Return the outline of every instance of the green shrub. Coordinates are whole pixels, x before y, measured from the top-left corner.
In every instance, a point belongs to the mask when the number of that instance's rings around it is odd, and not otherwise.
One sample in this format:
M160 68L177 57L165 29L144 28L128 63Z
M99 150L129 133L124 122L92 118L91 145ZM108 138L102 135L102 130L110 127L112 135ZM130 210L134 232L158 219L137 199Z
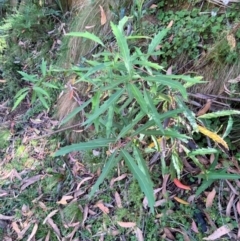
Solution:
M94 186L90 195L91 197L112 168L121 160L124 159L128 167L138 182L142 190L148 198L148 202L152 212L154 204L153 185L144 159L141 141L142 137L146 138L151 137L156 141L158 136L169 139L173 149L172 156L173 165L172 170L173 176L180 175L182 164L176 150L177 148L177 141L187 142L190 137L182 133L183 126L180 121L176 121L175 126L169 126L165 124L170 118L179 119L179 114L185 112L190 119L194 130L196 130L196 125L193 114L187 108L181 99L187 99L186 86L201 82L199 77L194 78L187 76L167 75L161 66L149 61L149 57L153 55L158 55L162 52L155 50L166 35L170 28L165 29L156 34L149 45L146 53L143 53L140 48L136 47L130 50L127 43L128 39L140 38L136 36L125 37L123 30L124 26L129 19L125 17L120 21L118 26L111 24L112 29L117 41L117 49L113 52L106 50L96 55L93 60L86 60L84 67L74 67L73 70L79 77L78 82L87 82L92 84L94 93L92 98L85 102L66 117L61 124L65 123L86 107L90 106L91 110L82 126L87 127L94 125L97 138L84 143L79 143L64 147L55 153L55 156L64 155L72 151L84 151L99 148L108 148L109 158L98 180ZM101 40L95 35L88 33L71 33L67 35L89 38L105 47ZM167 171L164 157L162 161L163 172Z

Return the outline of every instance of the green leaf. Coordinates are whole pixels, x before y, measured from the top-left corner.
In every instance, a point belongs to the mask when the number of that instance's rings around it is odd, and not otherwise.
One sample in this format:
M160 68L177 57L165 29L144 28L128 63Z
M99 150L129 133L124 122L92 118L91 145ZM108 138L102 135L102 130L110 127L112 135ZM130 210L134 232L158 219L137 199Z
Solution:
M114 107L112 106L110 106L108 112L108 117L106 125L106 132L107 138L109 138L112 130L113 121L114 113Z
M49 94L46 92L48 91L46 91L42 88L41 87L33 86L33 90L38 94L39 93L46 96L46 97L50 98Z
M45 82L44 82L41 84L47 87L55 89L59 89L59 87L51 83Z
M158 114L158 112L154 104L152 99L145 89L144 90L144 100L145 100L147 105L151 111L151 115L153 119L161 131L164 133L163 125L162 124L160 120L161 118L160 114Z
M67 33L66 36L79 37L81 37L86 38L98 43L99 44L103 46L105 46L103 42L102 42L100 38L93 34L89 32L69 32L71 33Z
M154 213L154 207L155 201L154 192L153 188L152 181L148 179L148 178L141 170L137 165L134 160L129 154L129 153L124 150L121 150L122 155L128 167L132 173L134 177L138 180L139 185L141 189L144 193L147 198L148 202L148 204L152 213Z
M43 106L47 109L49 109L49 106L47 102L44 97L43 97L41 93L38 92L36 93L39 99Z
M37 77L37 75L30 75L26 73L21 71L16 71L22 75L22 79L32 82L36 82L39 80L35 77Z
M45 62L43 58L42 61L41 66L40 66L43 77L45 77L47 72L47 63L46 60Z
M113 103L115 103L125 90L123 87L122 89L121 89L117 91L113 94L111 96L108 100L104 102L104 104L99 107L100 108L96 110L93 114L89 115L88 119L81 125L86 125L92 122L93 121L106 111Z
M187 142L189 141L187 140L192 138L184 134L180 134L180 133L173 129L174 130L170 129L166 129L164 132L164 134L162 131L158 130L144 130L139 133L141 133L148 136L155 135L159 136L163 136L163 135L167 137L177 138L178 139L186 143Z
M98 139L92 140L88 142L82 142L75 144L74 144L67 146L64 147L55 152L54 156L61 156L69 153L73 151L80 151L91 150L95 148L108 147L109 144L115 141L115 139L111 138L113 139Z
M204 191L213 184L214 180L204 180L200 187L199 186L195 194L197 198L203 191Z
M145 67L150 67L157 70L161 70L164 68L157 63L155 63L145 60L141 61L137 60L139 61L134 61L133 64L136 65L142 66Z
M25 87L25 88L19 90L15 96L14 99L16 99L24 93L24 92L29 91L30 88L29 87Z
M181 162L179 156L175 150L172 152L171 158L174 168L175 169L177 174L177 178L180 179L180 178L181 171L183 167L182 160Z
M111 22L111 27L114 35L117 41L119 49L119 51L122 57L126 68L129 74L131 73L132 69L132 65L130 61L130 50L129 50L126 38L123 34L121 30L115 25ZM127 19L126 18L126 16L125 16L123 20ZM122 21L121 19L120 23Z
M117 152L114 152L110 157L105 166L103 167L101 175L99 177L96 182L93 186L88 198L90 199L99 187L100 185L108 175L109 173L117 163L121 160L122 156L120 155L119 154L116 159L116 153Z
M60 126L66 123L71 119L75 117L75 115L79 113L81 111L87 106L89 105L92 99L89 99L89 100L85 102L80 106L76 108L61 121Z
M135 84L129 84L129 88L131 91L132 95L133 95L140 106L142 111L145 113L148 113L148 110L146 102L144 100L143 96L141 92L136 86Z
M147 167L146 162L143 158L139 149L135 146L134 147L134 156L137 162L139 168L144 174L147 178L147 180L149 180L151 185L153 185L149 172L148 168Z
M146 121L148 122L138 128L135 132L131 134L131 137L135 136L141 133L143 133L149 128L153 126L155 126L155 121L153 120L149 120L151 121ZM181 109L178 109L170 111L164 113L160 115L160 119L158 120L163 121L165 120L165 119L173 117L180 113L182 113L183 110ZM160 135L161 135L164 133L161 131L159 131ZM150 133L152 134L148 134L150 135L154 135L154 133ZM167 132L167 130L165 130L165 135ZM173 131L177 133L175 130ZM168 133L171 134L172 136L172 133ZM190 140L190 137L189 138Z
M233 125L233 120L231 116L229 116L229 118L228 122L227 127L222 137L223 139L228 136L232 129Z
M198 149L190 152L189 155L195 155L193 156L200 155L205 155L209 154L218 153L218 150L214 148L200 148L202 149Z
M17 93L16 96L18 96L15 102L14 103L14 107L13 105L12 111L16 109L17 107L22 101L26 96L28 93L28 88L23 89L25 90L20 90L21 92L21 94ZM25 91L27 92L24 92Z
M167 76L161 75L156 75L158 76L153 76L145 77L145 80L148 81L159 83L163 85L171 88L175 90L180 91L180 92L185 100L186 98L187 100L187 92L185 87L180 83L171 79L167 78L165 77Z
M240 175L238 174L230 174L225 172L227 171L223 170L218 171L214 170L216 171L209 171L206 175L206 179L209 180L207 179L216 180L238 180L240 179ZM205 174L202 174L198 176L202 177L205 176L203 175Z
M240 111L236 110L222 110L224 111L219 111L212 113L205 114L198 117L198 118L205 119L209 119L221 117L225 116L236 115L240 115Z
M167 28L162 30L157 34L155 35L148 47L148 49L147 54L150 55L155 51L157 46L159 45L162 40L167 34L169 30L169 28Z
M179 96L174 97L176 98L177 104L180 108L184 110L183 113L186 118L187 118L191 125L194 131L198 131L198 129L197 124L195 119L195 115L185 104L181 99Z
M126 126L122 129L117 137L117 141L118 140L123 137L125 137L128 132L132 130L135 130L133 129L136 124L146 115L144 112L140 111L135 118L130 124Z

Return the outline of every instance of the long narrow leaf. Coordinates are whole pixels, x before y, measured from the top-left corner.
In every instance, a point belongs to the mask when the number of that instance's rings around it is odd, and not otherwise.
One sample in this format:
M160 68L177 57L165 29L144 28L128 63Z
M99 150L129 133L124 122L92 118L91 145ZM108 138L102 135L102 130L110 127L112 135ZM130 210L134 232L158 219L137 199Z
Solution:
M106 126L106 132L107 138L109 138L112 130L113 123L114 111L114 107L112 106L110 106L108 112L108 116Z
M104 180L107 176L108 174L113 168L121 159L122 158L121 155L118 155L116 159L116 152L114 152L109 159L104 167L103 167L101 175L99 177L96 182L93 186L89 195L89 199L90 199L99 187L100 185Z
M42 88L37 86L33 86L33 90L37 92L35 93L39 93L49 98L50 98L50 97L47 91L46 91Z
M198 129L197 124L196 122L194 113L189 109L181 99L179 96L177 96L175 97L177 101L177 105L184 110L183 112L184 116L188 119L194 131L197 131Z
M180 92L185 100L186 98L187 100L187 92L185 87L180 83L174 80L167 78L165 77L167 76L162 75L159 75L155 76L145 77L146 82L147 81L156 82L161 84L165 86L167 86L175 90L181 91Z
M89 105L92 99L90 99L84 103L80 106L76 108L61 121L60 126L66 123L71 119L77 115L75 114L77 114L81 111L87 106Z
M138 180L139 186L146 196L148 200L148 204L152 213L154 213L154 205L155 203L154 192L151 180L150 181L147 177L140 169L134 161L134 160L129 154L129 153L124 150L121 150L122 155L128 167L132 173L134 177Z
M89 39L98 43L103 46L104 46L104 44L101 40L100 38L93 34L89 32L69 32L71 33L67 33L66 36L79 37L81 37Z
M219 111L212 113L205 114L198 117L198 118L205 119L219 118L220 117L234 115L240 115L240 111L236 110L222 110L224 111Z
M24 92L18 97L14 103L14 105L12 109L12 111L16 109L17 107L22 101L26 96L28 94L28 90L24 90L27 92Z
M133 95L140 106L142 111L146 113L148 113L148 108L146 103L143 98L143 96L141 92L137 87L135 84L129 84L129 88L131 91L132 95Z
M152 183L151 177L150 176L149 171L147 167L146 162L143 158L139 149L135 146L134 147L134 155L136 160L138 164L139 169L142 171L147 178L148 181Z
M131 73L132 69L131 63L130 60L130 50L129 50L126 38L123 34L121 30L115 25L111 22L111 27L114 35L117 41L119 49L121 54L126 68L129 74ZM125 16L124 19L126 18Z
M104 102L104 104L100 106L98 110L97 110L92 114L88 117L88 119L81 125L86 125L90 123L95 120L98 116L104 113L113 103L117 101L120 96L122 95L125 90L124 88L122 89L121 89L117 91L113 94L111 96L108 100Z
M75 144L74 144L67 146L64 147L55 152L54 157L59 156L67 154L73 151L80 151L91 150L95 148L107 147L109 144L115 141L115 139L111 138L113 139L98 139L92 140L88 142L82 142Z
M148 50L147 52L150 56L156 49L156 48L160 43L164 37L165 37L169 30L169 28L166 28L162 30L157 34L155 35L148 47Z
M141 111L142 112L139 112L133 121L128 125L123 128L117 137L117 141L118 140L123 137L131 130L133 130L134 126L146 115L145 113Z
M160 120L161 118L154 104L152 99L148 93L147 93L145 89L144 92L144 100L145 100L147 105L151 111L152 118L153 118L156 124L163 133L164 133L163 125L162 124Z

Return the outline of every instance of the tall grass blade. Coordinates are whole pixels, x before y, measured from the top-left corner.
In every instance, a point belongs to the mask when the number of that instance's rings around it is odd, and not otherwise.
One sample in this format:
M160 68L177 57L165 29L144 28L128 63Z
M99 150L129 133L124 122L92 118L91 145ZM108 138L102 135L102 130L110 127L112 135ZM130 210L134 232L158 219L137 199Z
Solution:
M113 139L98 139L92 140L88 142L82 142L75 144L70 145L59 149L59 150L55 152L54 157L59 156L67 154L73 151L82 151L91 150L95 148L108 147L109 144L115 141L115 139L111 138Z
M102 114L106 111L107 111L110 106L117 101L120 96L122 95L125 90L123 87L122 89L121 89L117 91L113 94L111 96L108 100L104 102L105 103L98 108L100 109L95 110L95 112L93 114L89 115L88 119L81 125L86 125L93 122L94 120L98 118L98 116Z
M98 43L103 46L104 46L104 44L101 40L100 38L93 34L89 32L71 32L69 33L68 33L64 36L80 37L86 38Z
M109 159L103 168L102 171L101 175L99 177L96 182L93 186L89 195L89 200L97 190L101 184L108 175L109 173L117 163L121 160L122 156L120 155L119 154L116 158L116 152L114 152L110 157Z
M129 153L124 150L121 150L122 155L128 167L132 173L134 177L138 180L139 186L146 196L148 201L148 204L152 213L154 213L154 206L155 202L153 186L151 180L148 179L148 178L141 170L137 165L134 160L129 154Z
M120 21L119 26L121 27L118 27L111 22L111 27L114 35L117 41L119 49L119 51L121 54L126 68L128 73L130 74L132 70L132 66L130 60L130 50L129 50L126 38L123 33L122 29L122 24L126 19L128 17L125 17Z

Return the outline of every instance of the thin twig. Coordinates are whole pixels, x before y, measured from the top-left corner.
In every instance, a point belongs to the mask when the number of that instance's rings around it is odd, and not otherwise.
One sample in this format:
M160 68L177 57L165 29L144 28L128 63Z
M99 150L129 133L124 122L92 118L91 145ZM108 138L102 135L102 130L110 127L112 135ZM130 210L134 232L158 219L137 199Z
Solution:
M29 138L26 140L35 140L44 138L52 135L55 134L59 133L63 131L77 127L81 125L81 122L80 124L76 124L71 126L60 129L44 135L37 137Z

